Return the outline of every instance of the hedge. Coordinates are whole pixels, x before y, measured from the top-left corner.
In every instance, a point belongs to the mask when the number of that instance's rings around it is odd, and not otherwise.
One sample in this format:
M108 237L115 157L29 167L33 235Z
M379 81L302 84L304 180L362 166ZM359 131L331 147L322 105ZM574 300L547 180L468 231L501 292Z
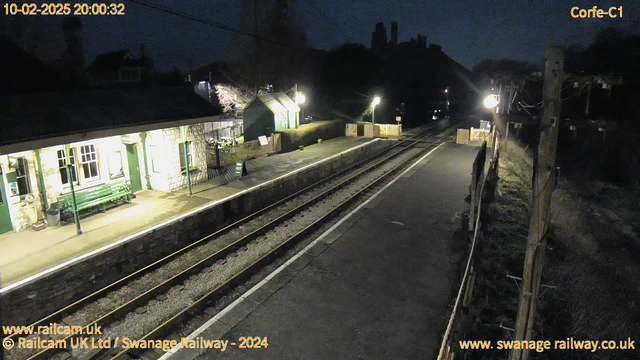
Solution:
M327 120L325 121L315 121L311 123L302 125L295 129L288 129L279 131L282 135L282 152L288 152L298 149L300 145L306 146L317 143L318 139L321 139L325 140L342 136L345 134L345 122L342 120Z

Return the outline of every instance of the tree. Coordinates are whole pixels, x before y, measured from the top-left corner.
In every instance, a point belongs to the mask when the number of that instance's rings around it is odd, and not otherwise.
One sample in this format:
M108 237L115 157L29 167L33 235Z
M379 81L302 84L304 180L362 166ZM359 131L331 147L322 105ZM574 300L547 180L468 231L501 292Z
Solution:
M234 112L236 116L244 110L244 109L254 97L254 94L248 89L244 89L230 85L220 84L216 84L214 87L219 102L223 109L224 113Z
M243 30L257 34L256 38L244 37L233 42L229 50L233 53L233 57L241 59L233 64L233 69L230 69L229 75L233 83L242 85L252 89L254 93L261 89L265 89L267 85L272 85L275 91L287 90L298 80L300 72L304 71L304 50L308 48L308 41L304 30L298 23L299 15L295 13L295 1L289 0L271 0L258 3L257 0L245 0L242 8L247 9Z

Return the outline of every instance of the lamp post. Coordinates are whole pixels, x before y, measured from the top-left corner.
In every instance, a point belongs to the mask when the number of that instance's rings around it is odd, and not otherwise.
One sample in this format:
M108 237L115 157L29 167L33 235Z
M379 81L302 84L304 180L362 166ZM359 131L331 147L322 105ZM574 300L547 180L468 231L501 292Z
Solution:
M448 116L450 102L449 99L449 87L446 87L444 91L444 92L446 96L446 108L447 114Z
M376 96L375 96L373 100L371 105L372 107L372 124L375 124L375 106L379 104L381 100L380 97Z
M69 143L64 145L66 166L67 177L70 187L74 217L74 221L76 226L76 234L81 236L82 232L80 224L79 213L75 191L74 186L74 180L73 176L74 172L73 166L75 163L75 159L73 165L70 161L70 153L71 149Z
M185 169L187 180L188 196L192 196L191 178L190 177L189 151L188 130L189 125L185 125L181 127L182 136L184 141L184 155Z

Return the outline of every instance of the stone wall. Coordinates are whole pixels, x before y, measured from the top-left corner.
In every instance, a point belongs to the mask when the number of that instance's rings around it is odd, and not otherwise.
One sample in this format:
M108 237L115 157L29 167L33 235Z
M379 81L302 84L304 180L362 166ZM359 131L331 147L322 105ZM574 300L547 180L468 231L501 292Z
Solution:
M180 128L176 127L166 129L151 131L147 140L149 151L149 168L151 184L154 189L165 191L173 191L187 186L187 180L186 173L180 169L180 157L179 146L183 142L182 135ZM190 142L192 160L191 173L190 171L192 185L207 181L207 154L203 124L189 126L188 139Z
M71 264L21 286L1 294L0 301L3 309L2 318L2 325L25 325L51 313L139 269L251 213L310 185L323 178L348 167L367 156L390 145L387 141L375 141L366 145L337 157L331 160L264 185L251 192L240 195L225 202L202 210L190 216L143 234L127 242L79 262Z
M70 144L70 148L75 157L77 179L73 189L77 191L114 181L131 179L129 170L127 150L122 136L113 136ZM149 180L152 188L165 191L170 191L186 187L187 183L186 173L180 169L179 145L183 140L179 126L150 132L147 143L148 155ZM37 164L34 150L0 156L0 164L5 174L16 172L8 166L9 158L22 157L26 158L29 166L29 176L32 193L36 200L29 204L23 197L9 197L9 207L14 231L23 231L36 222L45 218L37 174ZM63 150L64 146L60 145L41 149L41 160L48 205L56 203L59 196L70 193L70 185L62 183L58 158L58 151ZM188 139L191 143L192 160L191 179L192 185L207 181L207 154L203 124L189 126ZM98 161L99 176L91 179L85 179L82 168L80 148L85 145L94 145ZM123 135L136 148L142 188L147 188L143 149L139 133ZM151 161L158 165L155 172ZM10 190L5 180L5 189Z

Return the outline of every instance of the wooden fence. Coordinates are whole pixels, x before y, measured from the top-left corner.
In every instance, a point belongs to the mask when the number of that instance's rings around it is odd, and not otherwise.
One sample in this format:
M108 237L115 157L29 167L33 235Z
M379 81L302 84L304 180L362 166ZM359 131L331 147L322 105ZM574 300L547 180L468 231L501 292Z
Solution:
M375 125L380 127L380 136L384 137L385 136L400 136L402 132L402 125L396 124L377 124Z
M394 124L376 124L364 123L364 136L368 138L383 137L396 136L400 136L402 132L402 126Z
M475 274L473 266L474 255L480 232L479 230L481 226L480 219L482 213L485 195L489 187L489 183L494 182L497 177L499 157L499 134L492 130L490 136L490 142L484 140L473 164L471 184L470 187L471 196L469 230L472 237L471 247L463 276L451 314L441 345L437 360L452 360L454 357L454 351L450 348L456 341L456 339L452 339L451 332L461 306L467 306L470 301L475 279Z
M345 136L350 137L357 137L358 132L357 129L357 124L350 123L346 123L348 124L345 124Z
M233 146L217 149L212 146L207 147L207 156L208 168L212 169L217 168L222 168L233 165L239 160L249 160L261 156L276 153L281 151L281 135L276 133L269 137L267 137L268 144L264 145L260 144L259 140L250 141ZM210 179L213 177L219 172L215 171L208 171Z

